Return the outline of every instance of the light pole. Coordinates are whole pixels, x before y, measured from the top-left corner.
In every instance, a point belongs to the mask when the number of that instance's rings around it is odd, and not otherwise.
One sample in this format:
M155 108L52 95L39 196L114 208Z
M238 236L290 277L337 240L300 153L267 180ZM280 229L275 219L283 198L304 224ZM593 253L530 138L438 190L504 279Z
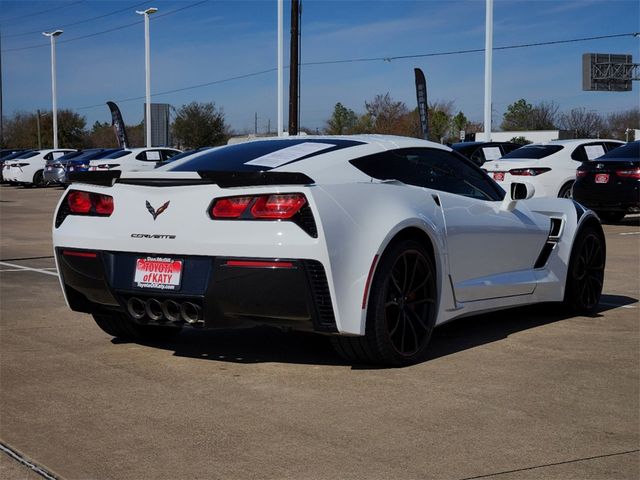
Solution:
M63 30L59 29L51 32L43 32L43 35L49 37L51 42L51 67L52 89L52 106L53 128L53 149L58 149L57 111L57 98L56 75L56 60L55 39L63 33Z
M277 0L277 99L278 103L277 116L277 136L279 137L283 135L283 0Z
M485 71L484 114L484 121L485 141L491 141L492 125L492 67L493 23L493 0L486 0L486 15L485 38Z
M145 66L146 88L146 117L145 121L146 137L146 144L147 148L151 148L151 95L150 90L151 86L151 82L150 78L151 74L150 59L150 46L149 23L149 15L158 12L157 8L151 7L143 11L136 11L137 14L144 15L145 29Z

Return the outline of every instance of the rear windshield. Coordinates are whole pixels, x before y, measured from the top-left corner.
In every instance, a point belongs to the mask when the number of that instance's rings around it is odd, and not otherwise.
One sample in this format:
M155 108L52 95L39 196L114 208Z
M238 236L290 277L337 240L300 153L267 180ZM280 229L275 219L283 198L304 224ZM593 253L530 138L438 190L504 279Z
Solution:
M621 159L629 160L633 160L640 161L640 141L635 141L611 150L604 155L598 158L598 161L610 159L610 160Z
M11 154L3 158L3 160L6 160L15 159L25 154L27 152L23 151L19 151Z
M80 156L86 153L86 151L77 151L73 152L67 153L62 156L53 159L57 161L62 160L69 160Z
M23 154L17 157L14 158L18 159L25 159L33 157L39 154L41 152L37 151L33 151L31 152L23 153Z
M502 159L540 159L551 155L563 149L564 147L560 145L527 145L512 151L503 156Z
M336 139L315 139L299 138L294 140L289 139L253 141L215 149L191 159L186 158L182 161L174 162L166 166L169 171L232 171L236 172L263 171L289 164L317 155L363 144L359 141Z
M127 155L132 153L131 151L125 150L120 150L104 156L100 156L100 159L116 159Z

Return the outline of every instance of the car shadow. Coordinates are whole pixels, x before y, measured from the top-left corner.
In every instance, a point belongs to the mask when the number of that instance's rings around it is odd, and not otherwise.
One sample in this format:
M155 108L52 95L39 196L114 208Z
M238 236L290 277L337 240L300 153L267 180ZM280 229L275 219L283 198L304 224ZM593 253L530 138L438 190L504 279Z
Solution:
M185 329L173 342L140 342L144 345L173 351L175 356L193 358L212 361L250 364L257 363L281 363L335 366L351 366L354 370L386 368L367 365L353 365L335 353L331 346L329 337L306 332L288 331L265 326L259 326L254 328L209 330ZM450 322L435 329L429 349L427 361L442 357L507 338L512 334L572 318L574 314L564 311L560 304L549 303L517 308L468 317ZM603 312L639 302L634 298L617 295L603 295L598 309L591 317L599 317ZM113 344L126 343L115 338Z

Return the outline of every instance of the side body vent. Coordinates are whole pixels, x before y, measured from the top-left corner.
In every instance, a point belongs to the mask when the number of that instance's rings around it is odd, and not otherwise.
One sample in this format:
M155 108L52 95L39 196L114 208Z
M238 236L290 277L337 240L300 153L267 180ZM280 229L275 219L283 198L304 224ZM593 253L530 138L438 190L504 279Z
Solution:
M549 234L547 239L534 265L535 269L541 268L545 266L561 235L563 228L563 220L559 218L551 218Z

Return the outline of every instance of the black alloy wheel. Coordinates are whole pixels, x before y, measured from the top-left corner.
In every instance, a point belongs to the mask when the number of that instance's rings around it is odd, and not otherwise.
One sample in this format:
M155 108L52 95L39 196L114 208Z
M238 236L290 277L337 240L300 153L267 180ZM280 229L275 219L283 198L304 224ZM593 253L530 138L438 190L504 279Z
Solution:
M606 249L603 235L592 227L586 227L576 239L569 266L565 298L565 302L575 310L582 313L590 313L595 310L600 300L604 279L604 274L606 255Z
M388 247L378 263L368 298L365 335L357 337L349 336L334 336L331 341L339 354L351 362L382 365L399 367L414 364L424 360L428 352L428 344L435 325L437 301L436 271L432 257L422 243L413 239L405 239L397 242Z
M430 263L422 252L415 250L405 250L396 260L389 273L386 285L384 310L385 322L391 344L397 353L403 357L412 357L421 350L430 336L432 327L429 321L430 315L435 307L435 281Z

